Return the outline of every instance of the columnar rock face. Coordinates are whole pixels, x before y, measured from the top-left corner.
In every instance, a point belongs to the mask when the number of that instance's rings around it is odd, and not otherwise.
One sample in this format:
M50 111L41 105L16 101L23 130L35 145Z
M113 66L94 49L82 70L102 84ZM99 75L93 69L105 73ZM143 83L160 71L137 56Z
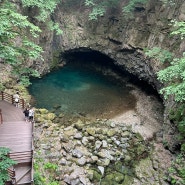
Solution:
M146 48L151 48L155 46L161 47L164 49L168 49L179 54L185 51L185 44L177 38L170 38L169 34L171 30L170 21L174 19L185 20L185 14L184 9L185 3L183 0L179 0L175 5L167 6L162 4L160 0L150 1L145 5L135 7L133 15L124 16L122 12L122 8L125 3L125 0L123 0L121 4L115 8L109 9L105 15L96 21L92 21L88 20L88 16L89 12L87 7L78 5L73 6L71 5L67 7L67 3L61 4L57 9L52 19L60 23L60 26L63 31L62 35L58 36L53 33L44 30L40 38L40 42L43 46L45 51L45 58L44 71L46 71L53 65L50 61L55 61L56 56L58 61L59 55L67 51L83 51L83 49L89 49L101 52L102 53L113 59L115 65L119 66L121 69L125 69L139 78L145 80L158 89L159 87L159 83L156 78L156 72L161 69L161 65L159 62L150 60L145 56L143 49ZM62 57L59 58L62 62Z

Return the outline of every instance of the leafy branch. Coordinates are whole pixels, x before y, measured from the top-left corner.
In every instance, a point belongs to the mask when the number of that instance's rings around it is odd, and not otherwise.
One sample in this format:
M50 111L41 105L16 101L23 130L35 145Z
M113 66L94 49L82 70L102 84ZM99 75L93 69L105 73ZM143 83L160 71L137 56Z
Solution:
M9 158L7 156L10 151L10 149L4 147L0 147L0 184L5 184L5 183L9 178L8 172L7 169L16 164L16 162Z

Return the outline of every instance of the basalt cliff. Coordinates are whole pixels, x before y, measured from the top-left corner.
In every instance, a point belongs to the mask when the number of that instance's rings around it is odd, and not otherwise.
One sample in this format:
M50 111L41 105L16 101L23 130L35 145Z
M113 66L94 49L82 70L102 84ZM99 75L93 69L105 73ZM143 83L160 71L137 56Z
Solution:
M56 35L54 32L48 31L45 23L39 25L43 31L37 42L43 47L45 62L36 61L34 64L37 69L43 74L49 72L53 66L55 66L59 63L65 62L65 54L71 54L79 52L87 52L96 51L110 58L114 64L122 70L125 70L134 75L139 79L145 81L153 86L158 92L162 86L157 79L156 72L163 68L163 65L158 61L146 57L144 50L146 48L150 49L154 47L160 47L174 53L178 56L182 56L182 54L185 50L185 41L177 37L172 37L170 34L172 30L171 21L175 19L181 21L185 21L185 2L182 0L177 0L175 4L167 6L159 0L154 1L150 0L146 5L137 5L134 10L133 14L128 16L123 15L122 8L126 2L124 0L116 7L108 9L104 16L100 17L95 21L89 20L89 9L82 4L74 3L69 4L64 2L59 5L51 18L54 22L58 22L63 32L63 35ZM167 140L174 135L174 131L171 131L171 124L168 119L168 111L172 103L164 101L165 106L164 117L165 122L164 131ZM25 13L31 17L37 13L31 9L30 9ZM170 148L173 149L174 145L174 142Z

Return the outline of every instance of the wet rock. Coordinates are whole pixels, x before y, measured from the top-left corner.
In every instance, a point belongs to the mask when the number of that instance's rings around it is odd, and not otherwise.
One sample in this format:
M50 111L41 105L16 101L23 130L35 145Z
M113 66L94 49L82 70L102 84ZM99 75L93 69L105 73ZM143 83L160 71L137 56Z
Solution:
M79 120L74 124L75 128L77 128L78 130L82 130L84 126L83 122L80 120Z

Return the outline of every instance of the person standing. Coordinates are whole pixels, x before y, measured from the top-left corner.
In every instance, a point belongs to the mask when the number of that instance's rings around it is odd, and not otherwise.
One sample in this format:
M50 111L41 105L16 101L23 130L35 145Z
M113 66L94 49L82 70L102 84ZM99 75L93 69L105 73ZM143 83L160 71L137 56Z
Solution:
M19 92L15 92L17 93L13 95L14 103L17 108L18 106L20 97L19 96Z
M29 111L29 122L33 123L32 122L34 121L34 109L32 107Z
M29 110L30 109L26 108L25 109L23 112L25 117L25 121L28 122L29 120Z

